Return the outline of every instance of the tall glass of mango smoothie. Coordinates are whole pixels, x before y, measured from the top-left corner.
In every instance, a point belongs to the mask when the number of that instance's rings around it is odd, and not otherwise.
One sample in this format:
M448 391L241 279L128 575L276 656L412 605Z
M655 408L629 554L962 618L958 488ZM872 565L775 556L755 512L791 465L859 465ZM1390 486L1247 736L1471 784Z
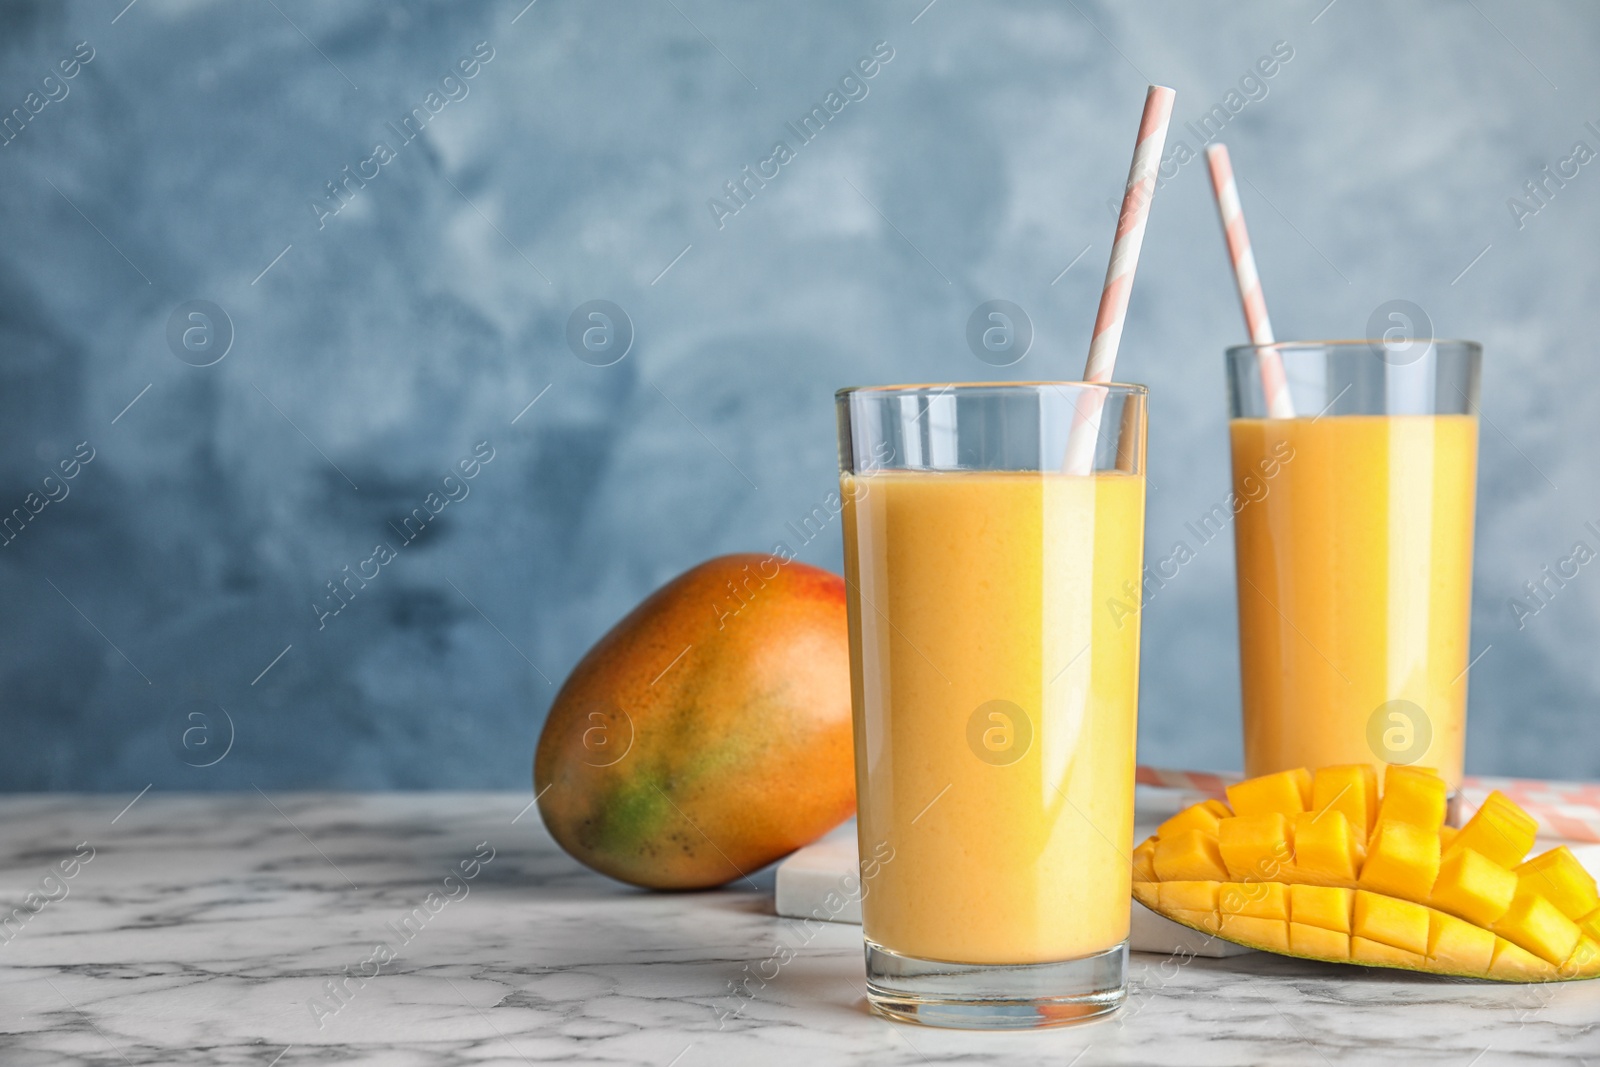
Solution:
M1111 1012L1122 1002L1128 932L1144 502L1145 390L1140 386L1070 383L907 386L842 390L837 397L854 712L864 932L869 1003L882 1014L932 1025L1030 1029ZM1092 469L1063 472L1069 430L1081 411L1099 416Z
M1357 763L1435 767L1455 789L1463 777L1481 348L1473 342L1420 339L1398 343L1379 341L1292 342L1231 348L1228 357L1245 769L1250 777L1288 769ZM1269 418L1262 382L1275 380L1275 361L1286 379L1292 412Z

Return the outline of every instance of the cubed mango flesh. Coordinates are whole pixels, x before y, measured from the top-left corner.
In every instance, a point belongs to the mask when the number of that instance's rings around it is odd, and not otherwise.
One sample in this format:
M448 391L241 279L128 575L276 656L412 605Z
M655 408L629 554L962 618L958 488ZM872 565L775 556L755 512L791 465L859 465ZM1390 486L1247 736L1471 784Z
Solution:
M1568 959L1559 968L1561 975L1568 978L1593 975L1600 972L1600 944L1587 936L1583 936Z
M1156 845L1154 840L1148 840L1136 848L1132 855L1133 879L1137 881L1147 881L1152 882L1158 880L1154 868L1153 861Z
M1376 821L1379 805L1378 779L1374 768L1366 763L1319 768L1313 777L1311 812L1320 812L1331 808L1344 814L1361 839L1365 840Z
M1474 815L1451 840L1449 848L1472 848L1503 867L1512 868L1519 864L1533 846L1537 833L1537 822L1501 792L1492 791Z
M1340 809L1327 808L1314 813L1308 812L1295 815L1292 828L1295 867L1298 871L1324 879L1355 882L1361 857L1360 844L1349 820Z
M1220 852L1232 881L1259 881L1276 880L1281 869L1291 862L1293 853L1291 826L1287 817L1277 811L1231 817L1220 821L1217 836Z
M1517 876L1471 848L1454 849L1442 862L1429 901L1432 906L1481 927L1487 927L1504 915L1517 892L1518 882Z
M1386 822L1380 818L1358 880L1362 888L1417 902L1427 902L1441 863L1438 833L1404 822Z
M1426 955L1450 973L1469 975L1486 975L1492 964L1497 937L1493 932L1459 918L1431 910L1429 935Z
M1287 920L1223 913L1221 917L1219 933L1230 940L1281 953L1289 952L1288 925Z
M1169 838L1158 838L1152 862L1157 876L1161 882L1176 880L1228 881L1228 871L1218 847L1218 839L1193 828Z
M1175 921L1246 946L1314 959L1513 982L1540 982L1600 977L1600 892L1567 849L1556 849L1522 863L1538 825L1501 793L1492 794L1466 828L1454 833L1440 824L1443 781L1429 769L1389 766L1382 797L1367 790L1373 773L1353 767L1269 775L1231 787L1232 810L1215 801L1185 809L1135 850L1132 894L1139 903Z
M1312 777L1309 771L1300 768L1249 779L1226 786L1228 802L1234 816L1244 816L1276 813L1289 817L1309 808L1312 797Z
M1220 932L1221 915L1213 910L1203 911L1181 910L1163 911L1166 916L1184 924L1209 933L1216 934Z
M1308 925L1346 934L1350 934L1353 905L1353 891L1346 888L1299 884L1290 885L1290 919L1297 924Z
M1502 937L1496 939L1494 956L1488 973L1490 977L1511 981L1538 981L1546 978L1550 969L1544 960Z
M1443 824L1446 812L1448 787L1445 782L1434 773L1391 764L1386 771L1383 793L1378 815L1378 822L1392 821L1403 822L1422 827L1435 835Z
M1157 830L1156 837L1169 837L1189 829L1200 829L1212 835L1216 834L1218 820L1232 815L1227 806L1216 800L1208 800L1184 809L1161 823Z
M1222 884L1219 888L1216 905L1222 913L1257 917L1287 920L1289 916L1288 905L1288 887L1285 883L1260 881L1244 883L1231 882Z
M1600 906L1595 879L1579 862L1566 845L1552 849L1526 861L1514 869L1522 890L1536 892L1547 899L1571 920L1580 920Z
M1388 965L1420 970L1428 970L1428 961L1424 955L1357 935L1351 937L1351 959L1356 962Z
M1214 911L1218 909L1220 887L1230 884L1213 881L1180 881L1158 882L1158 899L1162 910L1197 910Z
M1352 930L1354 935L1419 954L1427 953L1430 923L1428 907L1417 903L1363 890L1355 890Z
M1578 926L1542 895L1520 889L1507 912L1493 924L1494 931L1500 936L1554 965L1560 965L1571 955L1581 936Z
M1295 955L1332 960L1348 960L1350 955L1350 934L1343 933L1297 922L1289 922L1289 951Z

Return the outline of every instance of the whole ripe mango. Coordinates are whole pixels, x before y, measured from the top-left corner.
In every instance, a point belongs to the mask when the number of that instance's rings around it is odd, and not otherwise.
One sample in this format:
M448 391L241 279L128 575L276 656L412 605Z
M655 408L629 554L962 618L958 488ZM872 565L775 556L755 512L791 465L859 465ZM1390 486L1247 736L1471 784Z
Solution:
M772 556L742 553L702 562L657 590L601 638L567 677L550 710L534 758L534 786L544 824L559 844L580 862L621 881L656 889L691 889L718 886L761 867L820 837L855 812L850 675L844 582L831 572Z

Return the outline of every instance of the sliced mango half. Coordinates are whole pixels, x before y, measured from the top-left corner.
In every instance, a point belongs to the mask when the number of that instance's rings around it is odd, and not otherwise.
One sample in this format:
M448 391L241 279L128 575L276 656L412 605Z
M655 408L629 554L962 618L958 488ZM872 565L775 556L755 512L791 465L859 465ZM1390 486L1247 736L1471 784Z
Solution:
M1301 958L1510 982L1550 982L1600 977L1600 898L1595 881L1564 846L1527 860L1538 822L1497 791L1459 831L1443 825L1447 789L1442 779L1427 769L1390 766L1381 785L1371 768L1355 765L1283 772L1243 781L1227 788L1228 801L1207 800L1169 819L1133 853L1133 894L1144 906L1180 923L1248 947Z

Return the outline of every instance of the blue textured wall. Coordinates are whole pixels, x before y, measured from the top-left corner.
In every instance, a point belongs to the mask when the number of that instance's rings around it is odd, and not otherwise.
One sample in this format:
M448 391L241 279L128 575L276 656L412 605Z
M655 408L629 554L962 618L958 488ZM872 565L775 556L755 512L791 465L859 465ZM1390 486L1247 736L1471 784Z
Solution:
M39 508L0 551L0 788L519 787L553 687L598 634L652 587L705 556L769 547L835 485L831 390L861 382L1077 376L1144 88L1153 79L1179 90L1172 142L1199 150L1198 120L1220 105L1280 337L1358 336L1384 301L1415 301L1443 335L1481 338L1487 350L1474 638L1469 766L1480 771L1600 776L1593 717L1600 688L1600 566L1591 565L1521 621L1507 602L1581 540L1600 548L1594 455L1600 163L1576 164L1537 201L1523 187L1600 137L1600 15L1580 3L1002 4L534 3L94 2L0 7L0 190L0 513ZM1157 197L1118 372L1153 387L1149 548L1163 552L1227 490L1221 350L1242 332L1202 163L1179 165ZM1239 752L1231 547L1209 544L1146 611L1142 758L1172 766L1236 766ZM968 350L967 317L991 297L1022 305L1037 335L1025 359L996 371ZM568 348L568 318L588 300L613 300L632 321L632 347L609 367ZM780 139L793 155L740 206L723 186L771 158ZM833 92L842 106L809 144L787 128ZM327 585L349 568L378 574L334 615ZM803 560L838 567L836 530L802 548ZM872 77L842 83L881 41ZM405 517L439 512L408 542Z

